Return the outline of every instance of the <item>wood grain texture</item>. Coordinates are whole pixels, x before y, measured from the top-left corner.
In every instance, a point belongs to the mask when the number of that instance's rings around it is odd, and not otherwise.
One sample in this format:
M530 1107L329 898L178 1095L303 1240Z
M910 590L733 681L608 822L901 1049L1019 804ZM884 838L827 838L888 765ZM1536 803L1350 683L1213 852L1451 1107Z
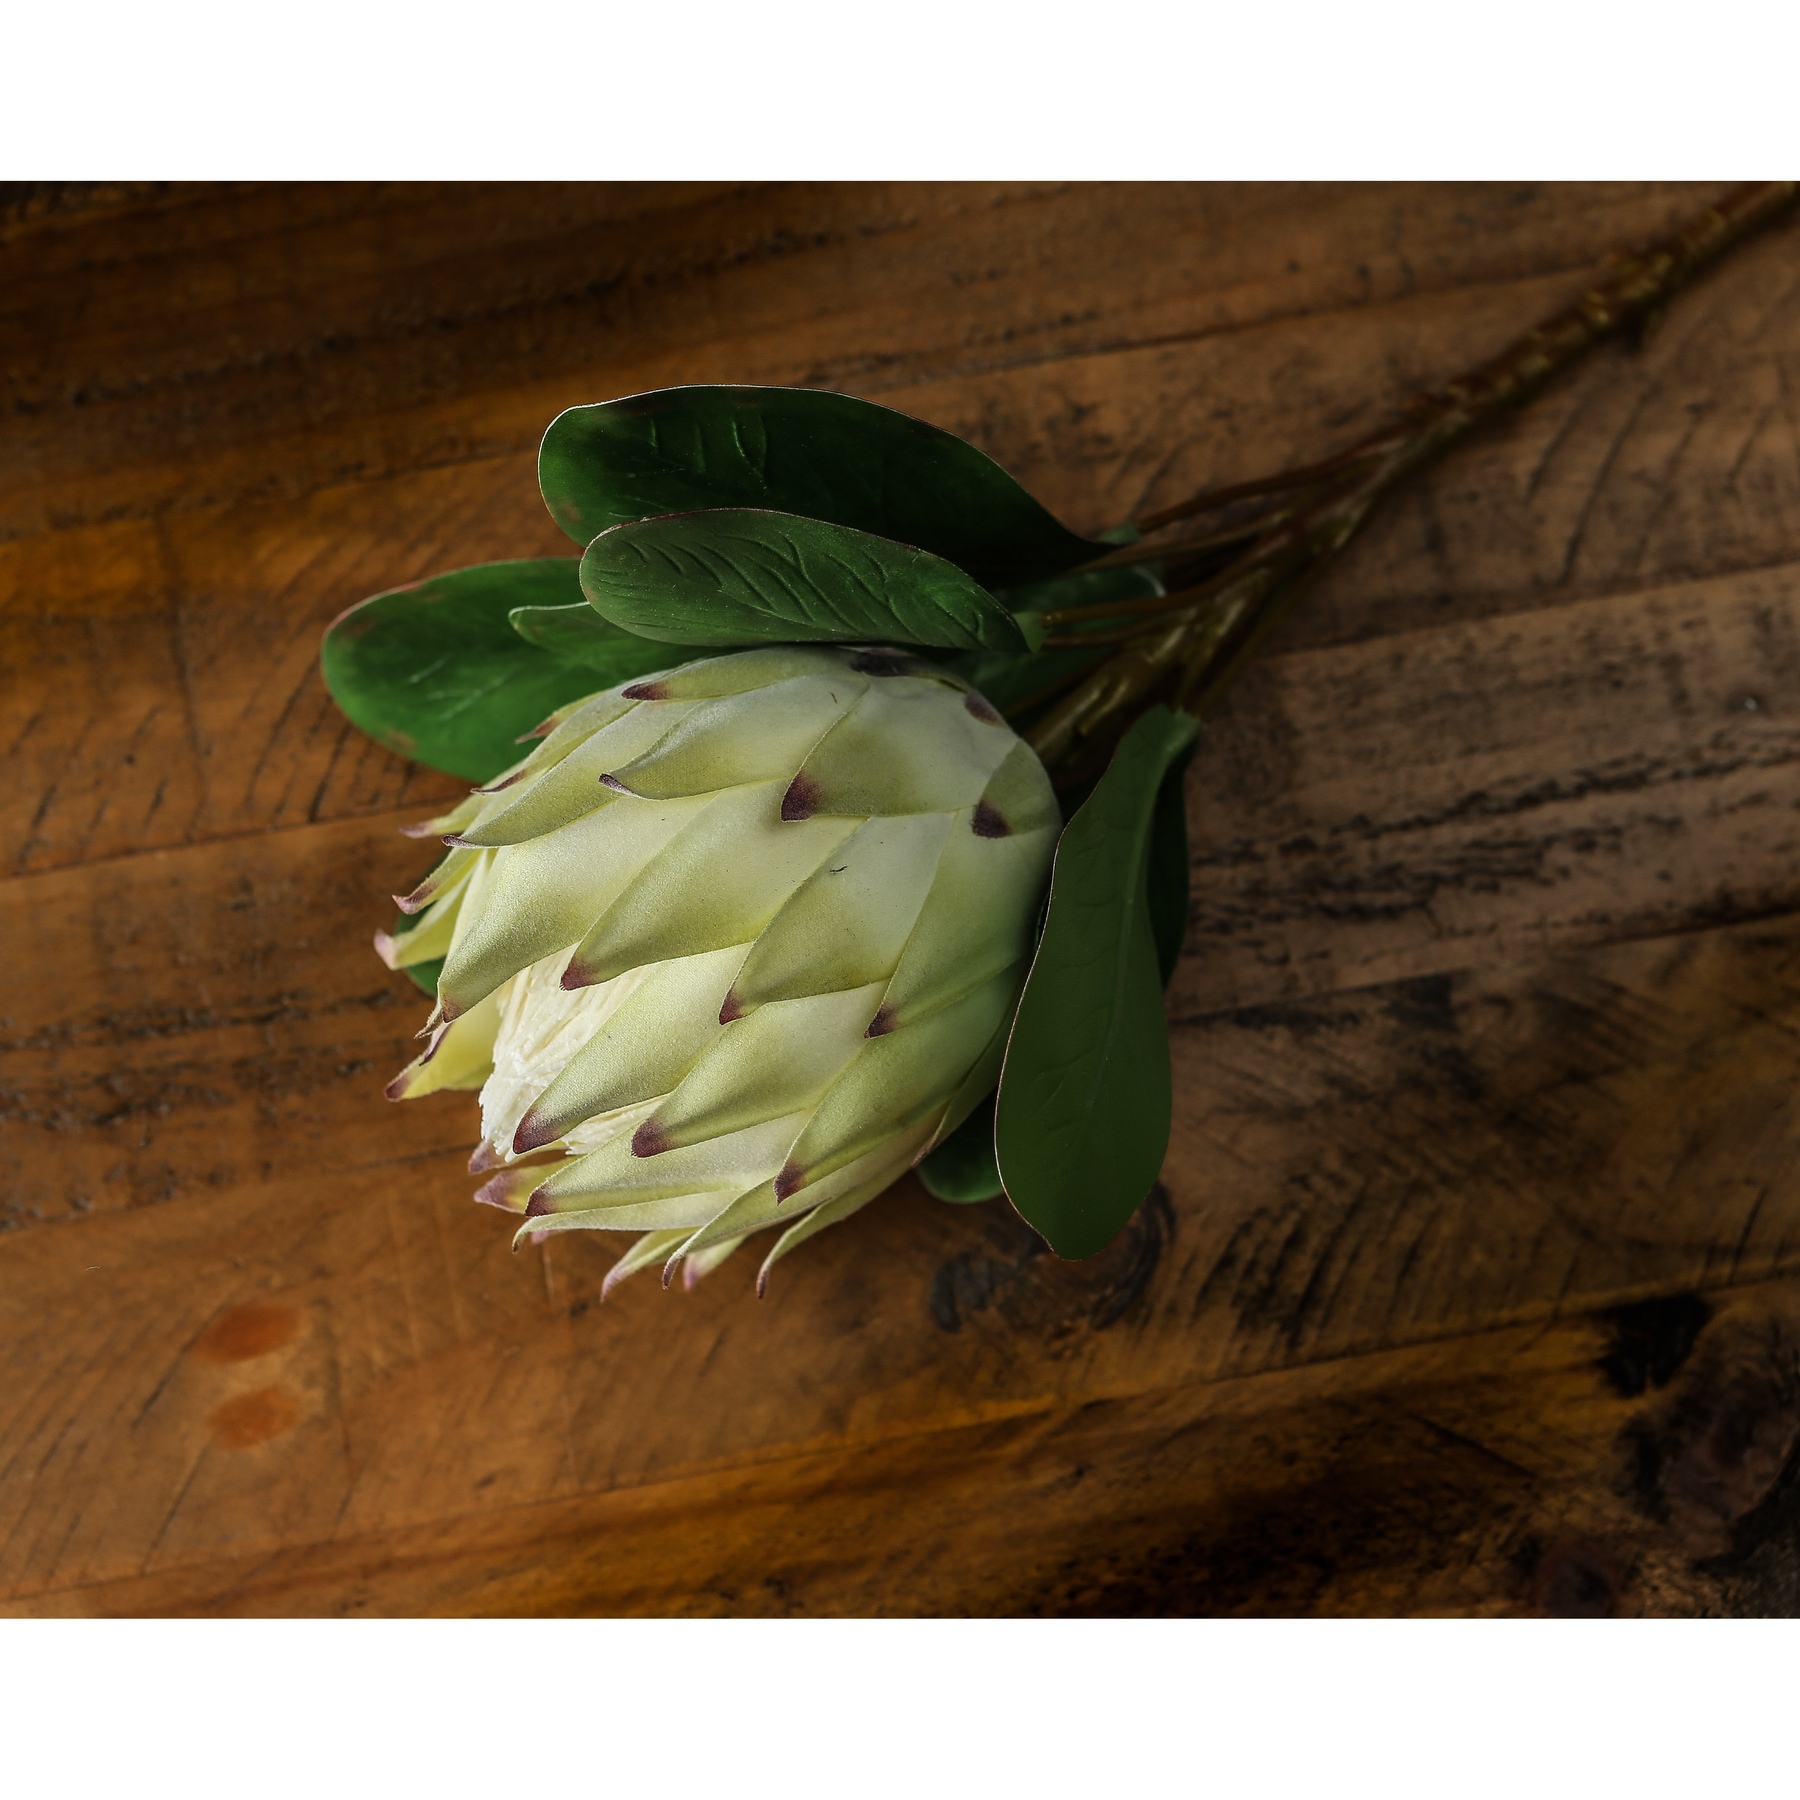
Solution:
M909 1183L781 1268L761 1305L735 1259L688 1296L634 1283L600 1306L608 1247L568 1237L514 1258L502 1222L467 1205L470 1100L383 1101L423 1010L367 945L425 858L393 829L456 790L370 746L336 716L315 677L319 630L361 595L459 563L563 549L531 478L536 435L561 405L685 379L803 381L870 394L975 437L1081 527L1327 449L1568 298L1603 252L1654 236L1709 187L1136 188L975 184L960 187L122 188L35 192L0 213L0 744L0 933L11 971L0 1024L0 1607L27 1613L1791 1612L1800 1606L1800 829L1793 692L1800 652L1800 231L1752 244L1687 294L1641 349L1612 348L1429 476L1358 544L1210 726L1190 782L1194 909L1172 997L1178 1116L1162 1189L1119 1243L1087 1264L1060 1265L1003 1208L942 1208Z

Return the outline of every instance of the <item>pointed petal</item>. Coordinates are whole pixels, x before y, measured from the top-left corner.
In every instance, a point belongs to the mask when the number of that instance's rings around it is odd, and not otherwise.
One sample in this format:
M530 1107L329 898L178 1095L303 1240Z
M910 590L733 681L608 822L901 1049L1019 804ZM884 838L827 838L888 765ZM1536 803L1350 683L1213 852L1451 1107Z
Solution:
M588 1154L556 1167L532 1200L539 1214L611 1208L656 1199L712 1193L715 1202L705 1217L710 1218L733 1197L768 1180L777 1171L805 1121L803 1113L650 1157L634 1155L630 1140L621 1137Z
M447 955L467 887L466 879L457 882L416 917L411 929L396 933L378 932L375 937L375 949L389 969L400 970Z
M521 843L567 824L616 799L616 791L601 780L619 761L638 757L679 725L694 703L638 704L595 733L534 779L506 804L464 832L460 842L493 848Z
M478 1087L491 1069L492 1050L500 1019L502 994L496 993L436 1033L426 1051L389 1084L386 1094L393 1100L416 1098L435 1091Z
M639 1129L645 1140L673 1149L809 1109L865 1043L864 1034L881 998L881 983L853 990L770 1004L721 1028L688 1074Z
M848 819L825 819L794 825L780 818L781 782L731 788L707 798L667 801L625 800L622 806L656 809L687 808L682 831L644 865L640 874L595 923L571 959L568 980L603 981L636 966L709 952L754 940L794 890L854 828ZM522 855L535 845L508 853Z
M980 797L973 828L978 836L993 837L1031 834L1045 830L1060 831L1062 821L1053 786L1041 762L1028 744L1015 738L1014 745L989 780Z
M784 1199L856 1158L893 1133L939 1112L958 1089L1016 1003L1026 969L1023 961L971 993L915 1023L869 1040L820 1102L777 1178L777 1190Z
M404 896L394 896L395 904L408 915L421 912L434 901L444 897L457 885L467 879L479 861L481 854L478 850L458 847L451 850L412 892Z
M887 1031L924 1018L1030 954L1037 910L1047 885L1058 832L1056 826L992 837L977 834L973 809L956 815L929 893L883 997L880 1022Z
M626 697L621 688L616 687L581 700L551 716L552 726L521 766L540 774L554 766L590 737L636 707L637 699Z
M608 784L647 798L667 798L774 779L790 780L814 745L857 699L863 684L843 670L833 674L804 675L697 706L654 747L611 765Z
M483 1133L507 1155L525 1153L516 1138L521 1122L534 1102L596 1035L602 1033L644 979L645 971L632 971L612 982L579 989L564 988L561 977L565 956L559 952L535 964L516 977L502 1019L494 1053L495 1071L482 1093ZM536 1134L539 1145L562 1133ZM564 1129L584 1122L570 1119Z
M589 1118L671 1093L709 1044L721 1034L718 1014L743 957L743 945L701 955L650 965L617 979L634 984L533 1102L518 1126L512 1145L520 1152L559 1137Z
M911 1166L930 1139L938 1122L935 1113L894 1135L784 1203L775 1195L773 1182L766 1182L736 1199L682 1246L682 1254L690 1254L775 1224L791 1223L801 1211L821 1206L875 1183L876 1193L894 1181Z
M879 1197L902 1171L895 1170L877 1175L833 1199L817 1206L781 1235L768 1253L758 1273L757 1292L759 1298L766 1296L770 1273L775 1264L818 1233L848 1218Z
M707 1222L720 1209L724 1199L717 1191L633 1201L620 1205L535 1214L529 1208L537 1203L541 1189L534 1195L515 1237L515 1243L529 1240L534 1234L548 1234L573 1230L659 1231L679 1228L685 1233Z
M865 680L851 671L852 657L835 649L776 646L733 652L696 661L659 676L641 678L621 691L630 696L659 699L717 698L737 694L809 674L830 674L863 686Z
M855 706L821 740L795 775L795 799L786 816L844 815L867 816L955 810L976 805L990 777L1018 741L1010 729L977 716L964 706L962 692L928 679L907 676L873 683Z
M462 1010L516 972L576 942L648 862L708 803L703 800L656 802L622 798L554 832L503 850L480 852L494 859L476 906L467 905L438 986L450 1013Z
M546 1171L544 1167L518 1166L503 1170L491 1177L473 1196L476 1203L492 1206L514 1214L524 1214L531 1195L541 1183Z
M636 1129L654 1108L662 1096L657 1096L645 1101L591 1117L568 1131L563 1140L571 1155L585 1155L620 1139L629 1144Z
M645 1268L655 1266L664 1260L668 1252L690 1234L679 1229L649 1233L632 1246L610 1269L602 1284L601 1299L603 1303L621 1282Z
M794 892L754 944L732 989L739 1009L746 1012L767 1002L851 988L886 979L893 973L928 894L954 815L938 813L871 819L863 824Z

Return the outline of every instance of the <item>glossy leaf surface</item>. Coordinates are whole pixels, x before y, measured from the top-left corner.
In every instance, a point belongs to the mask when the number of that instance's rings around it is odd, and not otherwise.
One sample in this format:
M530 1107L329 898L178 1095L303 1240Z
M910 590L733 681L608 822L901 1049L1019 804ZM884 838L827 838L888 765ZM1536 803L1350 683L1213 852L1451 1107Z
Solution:
M770 642L889 642L963 649L1023 650L1026 641L1010 611L958 567L922 550L838 525L778 512L727 509L648 519L614 528L596 538L581 561L581 585L590 603L604 618L643 637L688 646L726 646Z
M539 453L540 487L556 522L582 545L614 526L640 518L719 507L770 509L831 522L930 550L990 585L1035 579L1086 561L1106 548L1068 531L1003 469L971 444L949 433L873 402L818 390L745 386L685 386L567 410L550 424Z
M1000 1085L996 1123L997 1158L1007 1194L1018 1211L1064 1258L1082 1258L1103 1248L1129 1220L1156 1179L1167 1144L1171 1110L1170 1067L1157 947L1147 887L1153 823L1166 774L1191 747L1197 729L1192 719L1158 706L1132 726L1093 792L1067 826L1057 849L1046 925L1012 1029Z
M400 755L476 782L489 779L523 754L515 741L560 705L606 685L593 670L527 641L512 628L508 614L517 607L566 605L581 599L574 559L556 558L486 564L447 573L367 599L340 616L327 630L321 652L322 675L335 701L354 724ZM640 674L664 667L672 660L666 648L644 644Z
M1003 1191L994 1149L995 1100L991 1094L967 1116L952 1134L916 1166L918 1175L928 1192L940 1200L957 1204L973 1204L998 1197Z

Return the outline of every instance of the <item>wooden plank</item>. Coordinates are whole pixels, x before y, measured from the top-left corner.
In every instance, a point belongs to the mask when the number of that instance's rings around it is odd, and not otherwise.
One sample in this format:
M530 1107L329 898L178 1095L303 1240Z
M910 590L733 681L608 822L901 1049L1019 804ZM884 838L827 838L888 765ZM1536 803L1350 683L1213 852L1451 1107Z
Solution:
M415 1526L568 1493L595 1493L839 1445L949 1430L1023 1413L1336 1360L1675 1292L1723 1289L1800 1269L1799 924L1790 918L1208 1019L1177 1036L1178 1115L1168 1194L1101 1258L1058 1264L1004 1208L953 1210L901 1191L784 1268L768 1303L751 1300L746 1267L731 1263L689 1297L641 1284L598 1306L609 1247L570 1239L512 1258L504 1221L469 1210L446 1138L467 1132L467 1098L387 1109L366 1078L338 1090L343 1113L318 1115L320 1169L294 1166L303 1126L276 1121L265 1162L185 1182L168 1203L0 1238L6 1358L19 1377L0 1403L0 1592L49 1591L247 1551ZM246 1305L286 1309L285 1362L194 1360ZM247 1501L240 1468L260 1469L268 1503Z
M1178 1113L1163 1199L1102 1259L1059 1265L1001 1208L946 1210L909 1185L786 1265L760 1308L735 1261L689 1296L638 1284L598 1306L609 1246L570 1239L512 1258L503 1221L466 1204L467 1097L393 1108L379 1094L423 1008L365 947L422 854L391 831L447 793L342 728L310 674L319 627L360 593L464 560L560 546L531 491L530 443L570 381L630 387L707 373L856 385L980 437L1081 523L1298 455L1560 302L1593 248L1659 226L1693 199L1678 189L1134 191L1030 188L650 192L174 191L0 221L0 254L36 271L0 305L11 379L0 490L0 732L19 778L0 805L0 931L14 970L0 1018L0 1345L0 1593L26 1611L1781 1610L1795 1429L1795 1018L1800 1017L1789 724L1800 464L1790 417L1797 234L1771 236L1690 296L1640 355L1610 354L1434 477L1364 541L1211 729L1193 789L1195 919L1175 994Z
M1800 827L1793 779L1800 729L1789 700L1800 674L1800 562L1773 570L1585 601L1270 658L1252 670L1207 738L1189 785L1193 898L1188 953L1170 992L1183 1015L1434 974L1533 951L1683 929L1700 922L1756 917L1800 905Z
M0 883L0 912L21 977L0 1031L8 1191L0 1213L12 1229L247 1185L315 1163L350 1171L387 1154L397 1110L380 1098L382 1083L414 1054L423 996L381 966L368 942L391 893L414 880L430 853L396 835L391 817L281 833L246 835L182 851L147 854ZM415 1152L433 1140L422 1119L402 1129ZM434 1135L438 1149L469 1135L466 1121Z
M1790 909L1800 865L1788 781L1796 746L1785 700L1798 662L1794 582L1780 570L1279 656L1251 674L1238 705L1212 731L1191 790L1195 922L1170 997L1177 1018L1448 974L1492 961ZM321 1152L346 1171L384 1158L419 1110L380 1103L379 1084L408 1058L422 1002L367 949L388 902L430 864L431 850L395 835L396 813L245 836L246 823L306 803L328 755L350 736L315 690L301 687L259 768L222 767L213 820L240 834L167 852L0 883L0 920L20 959L0 1048L9 1115L5 1217L18 1224L208 1189ZM255 672L248 623L237 639L215 628L212 742L230 742L226 671ZM377 520L358 539L333 508L333 532L296 533L291 555L312 568L339 542L364 557ZM471 1130L440 1125L411 1144L443 1150ZM352 771L381 755L351 748Z
M542 513L528 452L328 487L296 501L203 509L148 528L119 525L28 539L0 557L0 646L7 661L46 675L0 696L0 735L21 751L21 778L0 800L0 856L20 871L294 821L340 817L444 797L450 786L382 755L341 724L312 676L318 634L338 610L369 592L469 561L570 549ZM1290 644L1329 642L1542 604L1549 594L1609 591L1700 570L1751 569L1800 557L1800 452L1778 404L1784 381L1800 378L1800 310L1780 304L1793 287L1797 238L1755 246L1723 281L1684 299L1683 321L1641 358L1605 357L1522 419L1427 480L1406 515L1381 524L1287 630ZM983 442L1081 524L1099 526L1191 487L1291 461L1488 350L1569 291L1561 273L1490 288L1449 287L1334 316L1282 319L1113 355L1057 358L908 386L893 397ZM617 376L626 389L653 379L641 367Z
M1741 1289L1716 1306L1686 1296L1596 1317L1315 1366L1292 1373L1061 1407L904 1438L855 1442L622 1491L451 1517L400 1530L241 1550L209 1562L37 1592L0 1606L18 1614L922 1614L1491 1614L1570 1616L1791 1612L1800 1601L1787 1545L1796 1524L1794 1491L1780 1473L1795 1441L1791 1363L1800 1344L1800 1289Z
M1706 190L1690 186L1233 188L1094 184L819 184L755 189L347 190L335 208L311 194L191 195L163 214L187 227L171 235L147 222L122 238L116 212L25 218L0 237L11 297L0 320L7 344L10 479L0 489L0 536L166 505L211 505L533 446L552 413L575 400L693 379L797 382L881 391L934 374L1080 354L1437 288L1589 263L1599 248L1661 232Z

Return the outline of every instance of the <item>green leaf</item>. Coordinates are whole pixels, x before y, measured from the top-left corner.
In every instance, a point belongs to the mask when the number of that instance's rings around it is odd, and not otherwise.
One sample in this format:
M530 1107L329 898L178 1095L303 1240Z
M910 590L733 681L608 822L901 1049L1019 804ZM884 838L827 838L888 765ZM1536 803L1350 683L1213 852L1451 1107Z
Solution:
M321 651L322 676L335 701L352 722L397 754L473 781L484 781L519 759L516 739L564 703L608 685L589 667L526 641L508 623L512 609L580 603L576 560L555 558L487 564L450 572L372 597L342 614L327 630ZM671 662L667 649L642 642L614 680L655 672Z
M951 561L988 585L1036 579L1089 560L1106 548L1068 531L1000 466L964 440L894 410L841 394L796 388L700 385L671 388L565 411L550 425L539 452L541 493L559 525L582 545L621 522L672 513L721 508L769 509L827 521L926 549Z
M584 598L570 605L517 605L509 614L513 630L539 648L595 671L602 679L597 685L609 687L668 666L669 650L621 628L599 614Z
M1168 766L1158 790L1152 820L1147 873L1147 898L1162 985L1166 988L1176 966L1185 937L1190 893L1190 862L1186 804L1185 775L1194 755L1194 742Z
M949 1137L917 1165L917 1172L927 1191L940 1200L957 1204L973 1204L998 1197L1003 1191L994 1149L995 1098L991 1095L978 1105Z
M1064 1258L1083 1258L1103 1248L1131 1218L1157 1177L1167 1145L1171 1113L1170 1064L1147 880L1153 822L1166 774L1194 742L1194 720L1159 705L1139 719L1122 741L1102 779L1063 833L1054 861L1048 918L1014 1023L1001 1079L996 1120L996 1150L1007 1194L1018 1211Z
M948 647L1022 650L1026 639L1010 611L956 566L930 553L847 527L779 512L725 509L648 519L615 527L596 538L581 561L581 584L592 606L607 619L642 637L687 645L724 646L764 642L888 642Z

